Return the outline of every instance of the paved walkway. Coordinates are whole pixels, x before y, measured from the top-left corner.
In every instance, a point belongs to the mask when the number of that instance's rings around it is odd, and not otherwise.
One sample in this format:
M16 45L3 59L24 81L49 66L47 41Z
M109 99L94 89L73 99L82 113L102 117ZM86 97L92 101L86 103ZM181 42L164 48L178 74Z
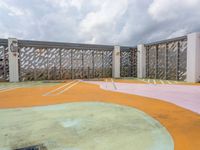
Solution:
M124 83L120 83L114 82L116 83L110 82L95 82L93 81L89 83L99 84L102 89L119 92L125 93L138 95L147 97L154 98L166 101L177 105L190 110L199 114L200 114L200 86L183 85L161 84L140 84Z

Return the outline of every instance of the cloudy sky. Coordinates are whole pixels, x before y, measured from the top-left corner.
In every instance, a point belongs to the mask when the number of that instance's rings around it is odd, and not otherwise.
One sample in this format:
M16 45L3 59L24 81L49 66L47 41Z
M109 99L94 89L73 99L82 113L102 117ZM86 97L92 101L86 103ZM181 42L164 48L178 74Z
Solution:
M109 44L132 45L184 35L191 32L200 31L200 0L0 0L0 38L15 37L19 39L40 40L87 43Z

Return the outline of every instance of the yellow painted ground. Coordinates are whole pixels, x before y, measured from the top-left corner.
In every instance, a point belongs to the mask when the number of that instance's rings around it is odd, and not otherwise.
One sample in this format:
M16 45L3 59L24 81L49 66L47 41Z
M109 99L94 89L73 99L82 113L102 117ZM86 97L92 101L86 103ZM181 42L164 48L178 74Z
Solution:
M114 103L134 107L143 111L151 116L157 120L163 125L164 125L172 136L174 141L175 146L175 150L198 150L200 146L200 115L194 113L190 111L172 104L158 100L150 98L139 96L126 94L107 91L100 89L98 85L89 84L85 83L80 83L76 85L67 91L59 95L53 96L42 96L47 92L65 84L61 82L61 84L49 87L46 86L42 87L22 88L16 89L9 91L0 93L0 108L11 108L26 107L55 104L70 102L93 101L105 102L110 103Z

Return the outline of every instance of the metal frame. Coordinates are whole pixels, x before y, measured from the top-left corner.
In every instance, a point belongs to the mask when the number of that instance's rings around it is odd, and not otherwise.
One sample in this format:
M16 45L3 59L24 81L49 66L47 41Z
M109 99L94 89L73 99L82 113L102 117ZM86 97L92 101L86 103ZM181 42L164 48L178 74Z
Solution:
M103 50L101 49L108 50L113 50L114 46L108 45L103 45L91 44L87 44L71 43L54 42L39 41L23 40L18 40L18 43L20 47L29 47L46 48L57 48L72 49L89 50L87 49L98 50Z

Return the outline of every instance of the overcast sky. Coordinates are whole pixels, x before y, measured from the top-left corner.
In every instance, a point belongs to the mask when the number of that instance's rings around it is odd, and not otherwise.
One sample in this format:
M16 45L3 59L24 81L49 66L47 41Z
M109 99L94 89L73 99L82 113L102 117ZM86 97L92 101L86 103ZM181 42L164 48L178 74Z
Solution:
M0 0L0 38L14 37L19 39L40 40L87 43L107 44L134 45L151 41L154 41L184 35L191 32L200 31L200 0Z

